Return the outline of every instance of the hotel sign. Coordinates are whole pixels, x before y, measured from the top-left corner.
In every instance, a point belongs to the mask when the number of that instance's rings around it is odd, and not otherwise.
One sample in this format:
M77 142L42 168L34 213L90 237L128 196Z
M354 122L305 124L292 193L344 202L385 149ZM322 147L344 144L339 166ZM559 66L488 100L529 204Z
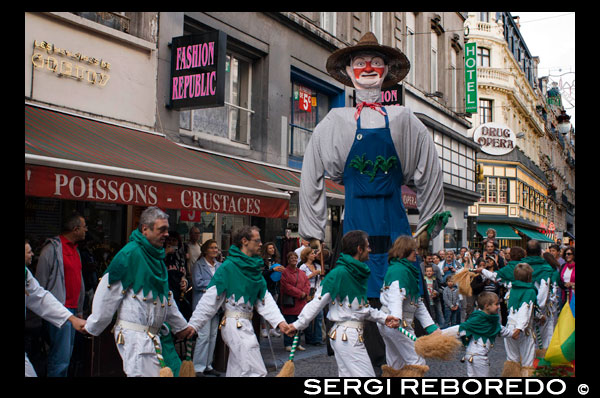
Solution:
M225 75L227 35L220 31L213 31L202 34L173 37L171 47L170 108L177 110L193 109L223 106L225 93Z
M466 87L465 98L465 107L466 105L465 113L477 113L477 67L476 42L470 42L465 44L465 83Z
M490 122L480 126L474 131L473 140L480 145L483 152L492 155L504 155L510 153L516 146L516 134L506 126L495 122Z

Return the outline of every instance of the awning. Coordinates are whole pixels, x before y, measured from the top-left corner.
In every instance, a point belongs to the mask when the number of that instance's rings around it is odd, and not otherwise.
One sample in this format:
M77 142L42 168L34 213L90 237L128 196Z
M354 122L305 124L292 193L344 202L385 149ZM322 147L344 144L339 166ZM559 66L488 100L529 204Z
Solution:
M187 149L167 139L163 135L137 130L35 106L25 105L25 195L75 200L93 201L179 209L249 215L274 218L288 218L289 194L259 181L241 170L225 168L216 156L210 154Z
M516 229L527 236L531 239L534 239L539 241L540 242L554 243L554 241L542 233L541 233L537 231L526 228L520 227L515 226Z
M245 160L230 156L226 156L215 154L209 154L224 170L229 170L233 172L245 174L260 182L275 188L291 191L299 191L301 175L300 171L285 167L272 165L261 162L249 160ZM334 182L330 179L326 177L325 182L326 192L327 196L340 199L344 199L344 187ZM203 153L196 148L181 145L196 153Z
M563 235L565 235L572 239L573 240L575 240L575 236L569 232L568 231L564 231Z
M490 227L496 231L496 239L515 240L520 240L522 239L518 234L514 232L513 228L508 224L490 223L484 223L482 222L477 224L477 230L485 239L487 236L487 231Z

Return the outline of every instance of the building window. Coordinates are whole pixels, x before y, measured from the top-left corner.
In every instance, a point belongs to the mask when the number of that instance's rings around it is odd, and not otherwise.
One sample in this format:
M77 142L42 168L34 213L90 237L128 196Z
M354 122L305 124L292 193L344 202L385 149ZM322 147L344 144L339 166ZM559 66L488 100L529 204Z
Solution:
M457 59L457 55L456 51L452 50L450 52L451 58L450 62L451 80L451 108L456 111L457 109L457 99L458 95L457 90L457 69L456 65Z
M408 74L407 79L409 83L414 83L415 79L415 40L415 15L411 12L406 12L406 55L410 63L411 67Z
M432 31L431 34L431 50L430 59L431 57L430 64L430 75L431 87L430 92L434 93L434 92L438 91L438 38L437 33Z
M480 99L480 124L488 123L493 121L492 106L492 100L482 99Z
M313 88L307 86L298 82L292 81L292 93L291 122L289 125L289 155L296 157L302 157L315 127L325 116L328 112L330 108L329 97Z
M479 14L479 18L481 22L484 22L489 23L489 12L480 12Z
M474 170L475 166L475 152L464 144L438 131L429 128L435 143L443 174L443 181L461 188L473 191L476 189L474 180L475 176Z
M481 67L490 67L490 49L483 47L477 47L477 56L478 66Z
M323 29L334 36L336 35L336 12L321 12L320 15L320 20L321 28Z
M377 39L379 44L383 44L383 12L372 12L370 13L371 25L371 30L375 35Z
M225 106L221 107L180 111L180 128L245 144L250 144L250 122L251 116L254 112L251 107L251 87L252 65L249 59L229 52L226 56L225 99Z
M508 202L508 180L506 179L500 178L498 184L498 194L499 202L497 203L503 204L507 204Z
M488 177L488 190L487 203L497 203L497 178Z
M483 202L484 203L486 202L487 194L487 188L486 190L487 185L485 181L483 182L479 182L477 185L477 190L478 192L481 196L479 200L479 202Z

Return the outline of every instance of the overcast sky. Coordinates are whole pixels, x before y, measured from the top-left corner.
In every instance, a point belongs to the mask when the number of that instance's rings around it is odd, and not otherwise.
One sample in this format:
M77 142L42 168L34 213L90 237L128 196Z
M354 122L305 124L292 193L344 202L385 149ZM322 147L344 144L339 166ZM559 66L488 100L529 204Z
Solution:
M510 12L513 17L520 16L520 31L532 56L539 56L538 77L549 76L551 81L562 83L563 90L567 90L572 87L570 91L571 97L567 99L568 93L563 93L563 104L567 112L571 117L571 121L574 126L575 116L574 100L575 94L574 86L575 80L575 12Z

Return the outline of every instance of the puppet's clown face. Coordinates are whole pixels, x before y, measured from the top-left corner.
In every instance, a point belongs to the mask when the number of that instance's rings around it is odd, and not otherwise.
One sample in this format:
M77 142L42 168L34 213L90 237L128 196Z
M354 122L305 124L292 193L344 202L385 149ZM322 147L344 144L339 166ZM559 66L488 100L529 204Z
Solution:
M366 89L381 88L385 77L388 71L388 68L382 57L375 54L364 53L353 56L350 65L346 67L346 72L350 77L356 89Z

